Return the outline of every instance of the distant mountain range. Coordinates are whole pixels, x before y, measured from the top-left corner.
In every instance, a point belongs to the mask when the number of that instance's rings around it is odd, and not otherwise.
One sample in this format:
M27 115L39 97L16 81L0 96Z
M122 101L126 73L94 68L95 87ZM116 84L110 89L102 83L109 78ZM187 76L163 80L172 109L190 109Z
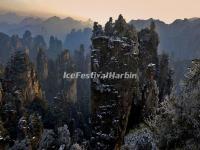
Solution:
M159 20L154 20L154 21L156 25L156 29L159 35L160 39L160 43L159 48L160 52L162 51L166 52L172 56L170 57L173 57L179 60L190 59L192 59L196 57L200 57L200 18L192 18L190 19L186 19L182 20L178 19L173 22L174 23L168 24L167 24ZM130 24L132 24L139 30L143 28L148 27L150 23L153 19L150 19L146 20L134 20L130 21Z
M0 31L9 35L17 34L20 36L22 36L26 30L30 30L33 36L39 35L37 34L42 35L47 43L48 43L50 36L52 35L63 41L64 46L72 51L79 48L80 44L85 44L85 47L88 48L90 44L90 39L92 32L92 27L93 21L84 21L76 20L70 17L62 19L56 16L45 19L44 18L30 17L21 16L14 13L9 13L5 14L0 14ZM200 18L192 18L190 19L186 19L182 20L178 19L171 24L167 24L159 20L149 19L147 20L131 20L129 23L134 25L138 31L139 30L148 26L152 20L156 23L156 29L158 33L160 38L159 51L160 53L164 51L177 60L192 59L196 57L200 57Z
M13 24L17 24L21 22L21 21L27 17L19 15L18 15L15 13L10 12L8 13L1 13L0 16L0 23Z
M9 13L5 14L1 14L0 17L0 31L9 35L17 34L21 37L26 30L32 31L31 32L34 36L39 34L44 36L45 40L49 40L49 38L51 35L55 36L59 39L64 40L67 34L71 32L72 29L78 30L93 26L92 25L92 22L88 21L82 21L76 20L70 17L69 17L62 19L56 16L45 19L44 18L28 17L20 16L14 13Z
M134 25L138 31L144 28L149 27L151 21L154 21L156 25L156 29L159 35L160 42L159 47L159 53L166 52L172 59L177 60L190 60L197 57L200 57L200 19L198 18L193 18L189 19L186 19L182 20L178 19L173 22L174 23L168 24L167 24L159 20L150 19L146 20L131 20L129 23ZM92 33L93 32L89 30L85 30L88 32L71 32L71 33L67 35L65 42L66 47L75 48L74 45L77 45L76 42L79 42L79 45L81 42L86 43L87 46L90 42L90 38ZM72 43L74 44L70 46L71 42Z

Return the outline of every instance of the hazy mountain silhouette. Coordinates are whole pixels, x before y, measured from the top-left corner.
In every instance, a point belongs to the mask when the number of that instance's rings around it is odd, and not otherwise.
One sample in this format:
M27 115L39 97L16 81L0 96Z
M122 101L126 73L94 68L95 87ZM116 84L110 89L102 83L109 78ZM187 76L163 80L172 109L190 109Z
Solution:
M26 30L30 30L33 36L42 35L48 44L49 39L51 35L56 37L64 42L64 46L72 50L79 48L80 44L85 44L86 49L90 44L90 38L92 33L90 28L92 27L92 21L82 21L76 20L70 17L62 19L56 16L51 17L47 19L34 17L26 17L18 15L14 13L9 13L5 14L0 14L0 31L9 35L17 34L21 37ZM160 37L159 52L164 51L172 56L177 59L182 60L195 58L196 56L200 56L200 18L192 18L190 19L186 19L182 20L178 19L171 24L167 24L159 20L150 19L146 20L133 20L129 22L132 24L139 30L143 28L148 27L151 21L154 20L156 25L156 29Z
M0 25L1 23L12 24L16 24L22 21L25 17L26 16L22 16L15 14L17 13L8 12L10 13L1 13L0 16Z
M91 43L91 40L90 40L92 33L92 29L90 28L86 28L82 30L72 30L66 37L64 43L64 47L72 51L79 49L81 44L85 44L84 45L86 52L89 52Z
M66 36L66 34L70 33L72 29L77 29L75 30L83 29L87 27L91 27L91 22L89 21L82 21L76 20L70 17L69 17L62 19L58 17L54 16L47 19L43 19L34 17L23 17L18 15L14 13L8 13L10 14L5 14L0 16L0 32L3 32L10 35L17 34L20 36L22 36L25 31L28 30L34 35L39 35L37 34L43 35L46 40L48 41L50 36L52 35L62 40L64 40ZM13 21L13 18L17 18L15 19Z
M159 35L160 39L159 49L160 51L164 51L171 55L177 59L182 59L180 60L187 59L192 59L198 56L200 56L200 19L198 18L192 18L190 19L186 19L182 20L178 19L176 20L172 23L171 24L167 24L159 20L154 20L156 25L156 29ZM134 25L138 30L142 28L148 27L150 23L153 19L150 19L146 20L133 20L129 22Z
M186 60L195 58L200 55L200 19L198 18L192 18L190 19L186 19L182 20L178 19L174 21L174 22L170 24L166 24L165 22L158 20L150 19L146 20L134 20L130 21L130 24L132 24L137 28L135 29L140 30L149 26L152 20L154 20L154 21L156 25L156 29L159 35L160 41L158 53L165 52L172 56L171 57L171 58L175 58L177 60ZM87 34L83 34L83 32L78 31L74 32L72 32L66 36L65 45L73 49L75 44L79 45L81 43L78 41L83 41L86 43L90 43L90 37L89 33L91 33L91 31ZM74 43L73 45L69 46L70 43Z

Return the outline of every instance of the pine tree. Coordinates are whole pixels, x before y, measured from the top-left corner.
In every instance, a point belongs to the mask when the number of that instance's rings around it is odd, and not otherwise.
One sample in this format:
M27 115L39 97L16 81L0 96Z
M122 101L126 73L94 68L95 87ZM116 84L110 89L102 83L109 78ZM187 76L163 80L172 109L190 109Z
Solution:
M110 36L113 34L113 21L112 23L113 20L111 16L109 20L105 25L105 30L104 28L105 34L105 35Z
M125 20L121 14L120 14L118 18L115 22L114 30L115 34L121 37L125 36L125 34L127 31L128 25L127 25Z
M103 31L102 26L97 23L99 22L94 22L93 29L93 33L92 37L99 36L103 35Z

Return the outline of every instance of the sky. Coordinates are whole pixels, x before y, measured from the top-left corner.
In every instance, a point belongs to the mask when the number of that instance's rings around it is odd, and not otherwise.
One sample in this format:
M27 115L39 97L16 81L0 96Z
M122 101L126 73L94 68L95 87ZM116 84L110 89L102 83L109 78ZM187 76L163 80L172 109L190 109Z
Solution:
M110 16L116 19L119 14L122 14L127 21L129 21L132 19L148 19L150 18L159 19L167 23L171 23L176 19L182 19L187 18L200 17L200 0L0 0L0 9L8 12L16 12L23 13L23 15L29 15L44 16L48 17L57 15L55 16L65 17L70 16L82 20L86 20L90 18L91 20L100 22L101 23L105 23Z

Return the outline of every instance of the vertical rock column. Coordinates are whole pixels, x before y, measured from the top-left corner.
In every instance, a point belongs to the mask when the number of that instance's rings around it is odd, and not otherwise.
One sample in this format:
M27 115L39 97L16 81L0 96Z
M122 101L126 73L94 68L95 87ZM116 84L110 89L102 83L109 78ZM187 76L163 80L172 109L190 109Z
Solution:
M94 149L119 149L125 133L134 93L136 91L137 79L120 79L100 78L96 78L91 80L91 99L92 121L92 133L91 144ZM122 34L134 30L125 29L120 31L114 28L112 32L118 32L118 34L105 34L104 31L101 31L101 26L95 23L96 29L94 28L97 32L93 34L92 42L93 46L91 57L91 65L92 71L102 75L108 72L112 72L116 74L122 74L126 72L130 72L136 75L138 66L137 62L138 46L137 38L131 38L126 34ZM124 26L127 28L129 27L125 22ZM117 26L115 23L111 26Z

